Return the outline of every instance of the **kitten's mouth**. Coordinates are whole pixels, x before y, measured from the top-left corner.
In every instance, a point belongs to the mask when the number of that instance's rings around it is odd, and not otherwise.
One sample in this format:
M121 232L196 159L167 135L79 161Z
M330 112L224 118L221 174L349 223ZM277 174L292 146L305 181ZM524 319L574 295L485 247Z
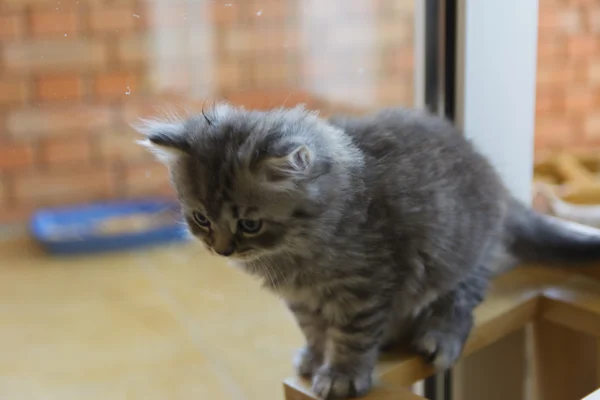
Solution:
M261 257L262 252L254 250L247 250L240 252L235 252L231 254L226 255L220 254L214 250L214 249L203 240L199 238L196 238L211 254L219 257L234 261L238 261L247 262L253 261Z

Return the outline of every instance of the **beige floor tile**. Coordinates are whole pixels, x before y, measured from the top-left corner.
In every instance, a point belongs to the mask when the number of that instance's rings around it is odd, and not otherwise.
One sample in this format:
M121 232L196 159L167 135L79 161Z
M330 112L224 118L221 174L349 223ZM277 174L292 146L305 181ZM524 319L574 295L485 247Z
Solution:
M42 258L44 257L33 258L25 261L17 260L0 261L0 293L3 298L2 304L35 304L39 303L66 304L78 304L89 301L117 301L122 300L127 302L134 298L150 298L154 296L154 287L141 270L136 260L139 256L125 255L121 258L113 257Z
M194 339L206 345L219 344L218 348L209 347L203 351L212 358L216 358L250 399L259 399L280 398L280 393L273 393L273 389L280 390L282 377L292 373L291 363L294 351L302 342L301 336L291 316L281 301L272 293L262 288L259 282L219 259L206 255L197 255L192 262L179 263L174 266L167 266L156 263L149 265L147 271L157 285L170 294L173 306L184 315ZM260 373L254 372L260 368Z
M281 380L291 373L291 360L294 350L301 342L301 336L291 317L277 298L261 288L259 282L204 252L198 246L171 246L150 250L104 256L68 258L52 258L34 253L13 251L9 257L0 258L0 399L92 399L239 399L282 400Z
M204 362L182 357L173 357L154 362L149 362L134 368L115 368L90 374L80 373L74 376L66 376L61 379L56 379L56 375L50 376L24 375L0 376L0 399L11 399L103 400L138 399L150 400L227 399L245 399L243 394L228 377L216 372Z

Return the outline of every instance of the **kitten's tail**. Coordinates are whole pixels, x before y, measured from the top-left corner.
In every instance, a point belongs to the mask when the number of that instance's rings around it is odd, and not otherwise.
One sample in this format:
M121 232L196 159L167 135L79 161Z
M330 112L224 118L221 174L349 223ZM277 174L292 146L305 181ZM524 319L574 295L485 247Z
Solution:
M576 223L537 213L517 200L511 199L509 206L508 215L505 227L505 245L510 254L521 262L541 263L562 265L571 264L582 264L594 262L600 262L600 230Z

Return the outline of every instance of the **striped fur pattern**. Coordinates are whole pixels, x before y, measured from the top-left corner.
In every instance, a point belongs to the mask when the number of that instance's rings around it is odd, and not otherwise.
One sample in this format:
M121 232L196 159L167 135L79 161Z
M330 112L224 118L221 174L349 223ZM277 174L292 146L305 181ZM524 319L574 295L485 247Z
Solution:
M527 238L537 237L541 230L521 229L531 218L526 208L510 197L490 164L446 121L419 111L400 109L387 110L361 118L342 117L325 120L301 108L257 112L220 104L205 114L180 121L147 121L139 128L148 138L144 142L168 166L190 231L213 252L227 257L251 274L259 277L287 303L306 339L306 346L298 352L295 362L299 374L312 378L314 392L323 398L362 396L371 387L371 375L380 350L392 345L407 346L441 369L451 366L459 356L473 324L472 310L483 298L490 275L496 271L498 258L517 260L506 251L510 248L520 249L519 255L528 254ZM579 250L599 249L599 239L579 239ZM535 255L545 248L541 238L535 241ZM568 233L553 242L569 242Z

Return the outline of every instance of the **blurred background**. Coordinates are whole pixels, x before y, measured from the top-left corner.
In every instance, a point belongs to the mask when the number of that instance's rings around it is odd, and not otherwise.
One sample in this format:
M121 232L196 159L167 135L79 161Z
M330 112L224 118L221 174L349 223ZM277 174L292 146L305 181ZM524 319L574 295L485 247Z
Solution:
M139 137L129 126L140 117L163 114L167 110L199 110L204 103L222 100L256 109L303 104L326 115L336 112L361 113L387 106L423 106L423 31L418 18L423 3L405 0L0 0L0 229L12 236L40 208L90 203L99 201L172 196L166 169L133 142ZM0 246L0 354L0 399L182 398L281 399L280 380L291 373L292 351L302 342L299 333L284 308L245 276L194 248L178 247L65 260L38 254L28 242L8 242ZM539 0L535 150L542 160L538 177L556 184L556 152L589 152L600 147L600 1ZM594 158L591 170L578 177L596 174L600 161Z
M413 106L415 95L415 56L414 1L406 0L199 0L195 1L165 0L1 0L0 13L0 223L24 221L36 207L169 193L165 171L132 142L136 138L128 124L165 107L196 107L204 102L224 99L253 109L303 103L326 114L335 111L363 112L375 108L394 105ZM540 0L537 94L536 149L585 148L600 145L600 3Z
M173 0L1 0L0 13L0 223L24 221L36 207L169 193L164 169L152 161L141 148L131 144L136 137L127 124L166 107L191 106L222 99L251 108L263 108L300 103L324 111L362 111L390 105L413 106L415 95L415 57L414 0L205 0L189 1ZM540 0L536 137L536 149L587 148L600 144L600 57L600 3Z
M264 108L304 103L310 108L331 111L360 111L387 105L413 105L413 23L414 3L408 0L281 0L189 0L87 0L2 0L0 8L0 142L0 222L22 221L37 207L115 198L126 198L169 193L164 167L153 162L143 149L132 143L137 138L128 125L139 117L151 115L166 107L196 107L204 102L224 99L251 108Z

